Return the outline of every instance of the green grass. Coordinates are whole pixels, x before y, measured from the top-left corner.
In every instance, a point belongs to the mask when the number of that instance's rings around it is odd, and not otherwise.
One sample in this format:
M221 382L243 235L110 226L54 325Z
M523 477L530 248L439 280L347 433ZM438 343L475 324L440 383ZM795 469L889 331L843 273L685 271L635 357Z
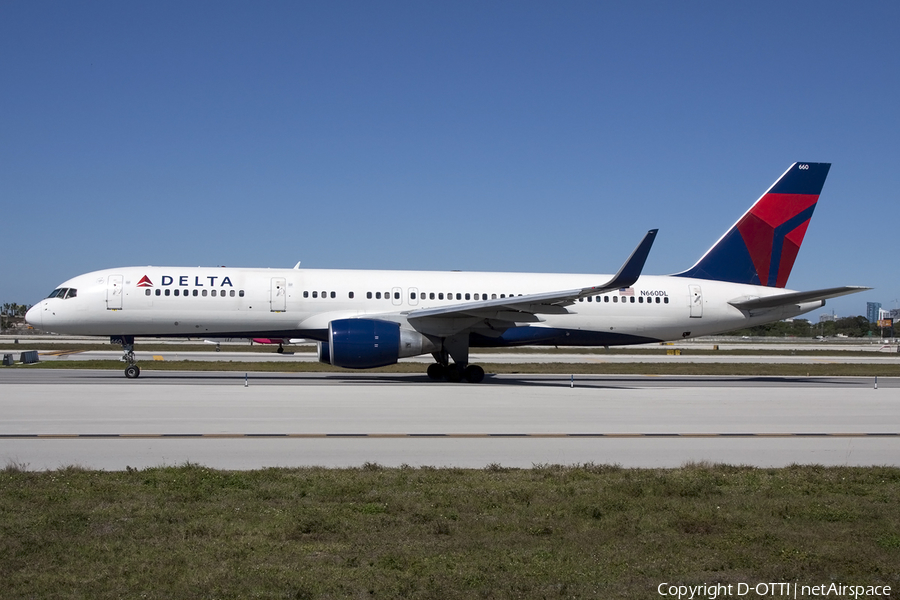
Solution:
M28 472L13 464L0 474L0 597L16 598L651 598L662 581L688 584L787 581L815 584L832 582L900 586L900 469L796 467L777 469L699 465L670 470L633 470L593 465L507 469L494 465L481 470L381 467L369 464L357 469L273 469L240 472L218 471L192 465L120 472L87 471L74 467L45 472Z
M710 363L635 363L479 363L488 374L547 374L604 375L608 374L629 375L681 375L790 376L837 376L900 377L900 364L846 364L834 363L812 364ZM355 373L425 373L426 364L406 362L376 369L358 370L340 368L316 362L251 362L229 361L223 356L222 361L140 361L142 372L163 371L258 372L304 373L308 372ZM6 369L91 369L124 370L124 362L113 360L97 360L81 361L68 359L63 361L51 361L30 365L15 365Z

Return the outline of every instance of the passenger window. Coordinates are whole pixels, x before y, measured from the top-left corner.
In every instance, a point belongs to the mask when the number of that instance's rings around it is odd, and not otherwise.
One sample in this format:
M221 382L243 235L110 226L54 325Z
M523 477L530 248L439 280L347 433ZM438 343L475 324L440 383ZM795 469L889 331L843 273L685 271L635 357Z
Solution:
M416 298L417 297L415 292L411 292L410 294L410 298L411 300L415 300Z
M148 296L152 295L151 294L151 290L150 289L146 289L145 291L145 295Z
M660 297L657 296L655 300L655 303L659 304L660 302Z
M635 303L635 297L633 296L630 297L630 302L633 303Z
M609 296L604 296L604 302L607 303L609 302Z
M235 289L234 291L233 289L229 291L229 296L231 297L235 297Z
M241 297L244 297L244 290L239 290L238 294L240 298Z
M443 300L444 298L444 293L438 293L438 298L439 300Z
M429 298L432 300L436 299L435 298L435 294L433 292L429 294Z
M470 300L470 293L465 293L465 298L466 300Z
M378 299L381 299L381 292L376 292L375 296L377 300Z
M394 299L400 300L400 293L398 292L394 292Z
M336 292L332 291L330 294L330 296L332 299L336 298Z
M217 290L213 289L212 291L211 289L211 295L212 297L216 297L217 295Z
M664 303L668 304L669 303L669 299L668 297L664 297Z
M303 291L303 298L308 298L309 296L309 292L307 291Z
M208 293L207 290L203 289L201 293L202 297L207 297Z
M312 293L312 297L314 298L318 298L318 293L317 291L313 291Z
M352 299L354 298L354 292L350 291L352 292L349 292L349 298Z
M618 301L618 296L613 296L613 298L612 298L614 303L617 303Z
M156 296L160 296L161 295L161 291L160 289L156 289L155 294Z
M327 298L327 293L326 291L322 291L321 294L322 299Z
M639 297L638 300L639 303L643 303L643 297Z
M180 290L179 289L175 289L174 291L174 295L176 296L180 296L179 295Z
M171 292L171 290L170 289L166 289L165 292L165 296L169 296Z
M199 295L199 291L196 289L194 289L192 294L195 298L196 297Z

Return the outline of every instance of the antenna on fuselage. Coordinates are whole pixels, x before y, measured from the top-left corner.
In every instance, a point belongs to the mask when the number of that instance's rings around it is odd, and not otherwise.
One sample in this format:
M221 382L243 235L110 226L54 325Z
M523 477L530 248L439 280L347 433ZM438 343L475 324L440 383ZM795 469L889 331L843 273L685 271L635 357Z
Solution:
M292 268L295 269L299 269L301 262L302 261L298 261L294 267Z

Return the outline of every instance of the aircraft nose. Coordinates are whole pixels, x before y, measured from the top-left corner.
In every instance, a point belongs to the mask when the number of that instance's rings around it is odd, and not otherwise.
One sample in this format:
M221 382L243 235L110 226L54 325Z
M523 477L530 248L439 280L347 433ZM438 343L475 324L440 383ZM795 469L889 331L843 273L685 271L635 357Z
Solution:
M42 324L43 302L40 302L33 306L26 312L25 319L27 323L36 329L42 329Z

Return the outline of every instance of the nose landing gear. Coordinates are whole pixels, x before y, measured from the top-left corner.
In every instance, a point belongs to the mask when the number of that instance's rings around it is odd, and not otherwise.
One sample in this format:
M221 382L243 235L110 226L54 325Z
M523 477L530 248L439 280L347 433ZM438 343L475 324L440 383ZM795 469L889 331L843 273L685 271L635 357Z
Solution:
M121 360L129 364L125 369L125 376L129 379L135 379L139 377L141 369L136 363L134 352L134 336L113 336L110 343L117 343L121 344L123 351L123 356Z

